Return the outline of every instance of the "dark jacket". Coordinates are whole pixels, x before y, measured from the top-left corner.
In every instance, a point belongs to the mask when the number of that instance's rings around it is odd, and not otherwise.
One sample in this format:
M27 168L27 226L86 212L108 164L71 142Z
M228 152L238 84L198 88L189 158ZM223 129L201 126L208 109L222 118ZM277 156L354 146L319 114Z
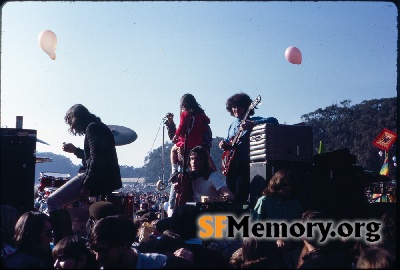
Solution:
M117 155L115 147L115 141L112 132L108 126L101 122L93 122L87 125L84 142L84 150L77 148L74 154L79 158L83 159L86 166L84 172L85 175L83 184L90 192L90 196L94 196L110 194L113 191L122 187L122 183L121 178Z
M48 253L44 253L34 248L30 248L30 249L25 251L21 250L18 250L12 254L11 254L4 259L4 265L6 269L53 269L53 260L50 247Z

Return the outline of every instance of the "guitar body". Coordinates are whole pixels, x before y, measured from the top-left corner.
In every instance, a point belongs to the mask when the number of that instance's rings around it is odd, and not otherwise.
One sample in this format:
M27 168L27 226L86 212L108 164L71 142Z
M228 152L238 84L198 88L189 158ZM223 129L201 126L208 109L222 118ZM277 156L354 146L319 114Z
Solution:
M232 148L232 149L224 151L222 155L221 161L222 163L221 171L225 177L228 173L231 161L232 161L235 155L235 148Z
M175 208L181 206L186 205L187 202L189 202L193 201L193 192L191 180L189 179L187 174L179 174L178 177L178 187L175 189L177 190L176 195L175 204Z

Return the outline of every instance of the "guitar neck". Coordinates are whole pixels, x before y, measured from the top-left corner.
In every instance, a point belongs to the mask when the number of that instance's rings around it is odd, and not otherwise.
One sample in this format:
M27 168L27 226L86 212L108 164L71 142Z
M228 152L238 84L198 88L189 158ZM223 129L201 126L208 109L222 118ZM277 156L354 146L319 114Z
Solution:
M250 105L245 115L241 121L239 126L239 130L237 131L235 136L234 137L231 142L232 147L233 146L237 144L238 144L240 138L243 132L243 131L240 127L240 125L244 124L246 121L250 112L251 108L251 106Z

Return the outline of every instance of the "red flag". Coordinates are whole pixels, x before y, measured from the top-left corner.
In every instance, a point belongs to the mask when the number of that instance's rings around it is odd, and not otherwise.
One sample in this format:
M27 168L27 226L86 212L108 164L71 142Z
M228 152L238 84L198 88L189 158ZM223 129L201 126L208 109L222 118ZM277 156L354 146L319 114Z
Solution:
M372 143L375 146L385 151L388 151L389 149L397 139L397 135L396 133L385 128L382 131Z

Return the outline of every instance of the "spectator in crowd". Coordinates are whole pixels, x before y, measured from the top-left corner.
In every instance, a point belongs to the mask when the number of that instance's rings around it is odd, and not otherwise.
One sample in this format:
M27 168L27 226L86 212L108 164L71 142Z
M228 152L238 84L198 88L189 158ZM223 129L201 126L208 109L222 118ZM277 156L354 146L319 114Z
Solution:
M392 245L395 249L396 247L396 238L397 240L396 233L397 228L396 215L396 211L394 210L388 210L382 215L381 220L382 224L381 233L381 238L382 236L381 243L383 245Z
M291 172L282 168L276 172L269 181L268 185L262 193L263 196L259 198L254 208L253 214L253 218L257 220L292 221L301 217L303 210L300 202L296 199L291 197L293 184L293 177Z
M229 263L228 258L225 258L222 254L203 246L203 243L201 239L197 237L198 231L197 219L200 215L200 211L196 206L190 205L184 205L176 208L172 215L172 217L161 220L156 223L156 230L164 235L165 230L173 234L175 238L179 239L184 243L181 247L191 251L193 254L193 263L200 268L221 268L219 269L229 268ZM214 258L211 261L210 258Z
M395 269L396 261L396 254L394 248L385 247L381 245L373 245L363 250L362 250L359 258L356 264L355 268L358 269Z
M272 268L277 269L285 268L285 266L281 250L277 247L273 241L259 239L252 237L247 238L243 238L242 247L233 253L230 259L230 264L233 268L237 269L260 268L264 269L268 269Z
M126 218L115 216L106 217L98 221L94 226L90 235L89 245L91 250L95 255L100 267L104 269L108 269L112 268L117 269L124 269L128 268L139 269L170 268L187 268L188 261L174 256L169 257L165 255L156 253L142 253L132 247L138 229L134 222Z
M89 218L86 224L87 236L87 238L89 238L90 232L95 223L102 218L109 216L119 215L122 214L120 209L114 204L110 202L104 201L100 201L93 203L89 208Z
M11 268L20 269L24 268L49 269L53 268L53 261L50 244L53 237L52 227L49 216L40 212L30 211L21 215L16 224L14 239L17 250L12 254L5 258L4 260L6 268Z
M96 261L94 254L90 252L87 246L87 240L83 238L76 236L70 236L62 239L56 244L52 252L53 257L55 261L54 266L55 269L100 269Z
M298 200L292 197L294 176L292 172L286 169L281 169L276 172L269 181L267 186L262 193L262 196L258 200L255 206L252 214L254 219L256 220L284 222L291 222L297 219L300 219L303 211L301 204ZM276 244L284 250L287 263L291 263L286 267L295 267L299 251L300 252L302 244L300 241L277 239Z
M20 216L18 210L11 206L2 204L0 205L1 235L1 257L4 258L16 251L13 241L15 230L15 226Z
M303 237L303 242L306 249L305 255L301 258L302 262L299 269L318 268L316 269L327 268L346 268L350 269L352 267L352 263L347 254L343 253L342 251L331 247L338 247L327 243L319 243L319 236L315 237L314 238L308 237ZM306 223L306 222L326 220L325 215L321 212L313 210L307 210L302 215L301 222Z

